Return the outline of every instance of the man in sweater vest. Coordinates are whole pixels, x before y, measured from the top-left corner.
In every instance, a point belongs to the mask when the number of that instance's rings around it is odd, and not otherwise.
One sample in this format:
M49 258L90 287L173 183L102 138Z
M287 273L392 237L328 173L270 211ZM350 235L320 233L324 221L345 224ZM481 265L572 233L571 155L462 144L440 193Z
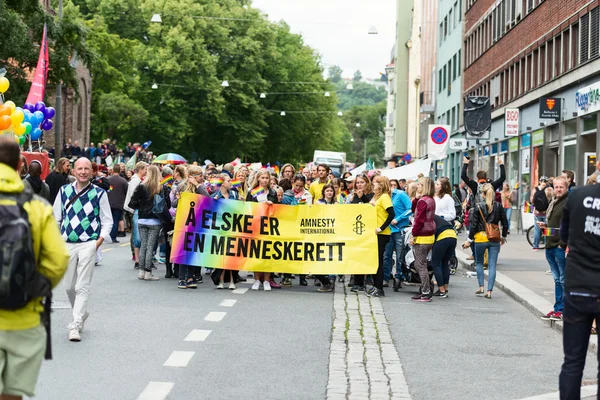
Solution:
M53 206L53 214L59 225L62 237L66 241L70 256L68 268L64 278L67 294L72 307L73 320L68 327L69 331L68 336L69 340L77 342L81 340L80 333L88 316L87 306L97 249L110 234L113 222L107 194L104 190L92 184L92 165L88 158L80 158L76 161L73 172L76 178L75 182L61 187Z
M555 198L549 205L546 214L546 221L537 223L541 231L545 231L546 241L545 253L552 273L555 284L555 300L554 309L544 316L541 319L550 320L561 321L563 317L564 301L564 282L566 259L565 251L566 249L566 244L560 240L559 231L565 203L566 205L568 194L568 183L565 177L559 176L553 181Z

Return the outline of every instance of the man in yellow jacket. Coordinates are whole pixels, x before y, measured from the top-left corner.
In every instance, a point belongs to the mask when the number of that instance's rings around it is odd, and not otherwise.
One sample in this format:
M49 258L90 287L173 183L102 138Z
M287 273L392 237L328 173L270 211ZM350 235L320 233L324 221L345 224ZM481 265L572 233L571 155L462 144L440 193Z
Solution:
M33 397L37 380L46 348L46 330L42 324L40 315L43 310L42 298L34 298L23 307L16 310L0 309L0 399L18 400L25 396ZM29 221L37 270L51 282L53 288L59 283L66 270L69 258L69 254L52 213L52 206L45 200L38 196L34 196L23 205ZM0 194L5 195L0 202L0 206L14 206L17 200L10 196L21 193L25 188L18 172L20 165L20 149L12 136L0 136Z
M316 204L317 201L323 197L322 192L324 186L329 183L328 177L330 170L329 166L325 164L319 164L317 167L317 178L310 186L309 191L313 198L313 202Z

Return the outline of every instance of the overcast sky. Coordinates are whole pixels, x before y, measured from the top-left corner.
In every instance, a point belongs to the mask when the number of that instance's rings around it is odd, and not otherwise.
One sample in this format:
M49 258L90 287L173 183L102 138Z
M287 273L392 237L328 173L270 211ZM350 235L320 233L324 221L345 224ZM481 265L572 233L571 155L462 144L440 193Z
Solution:
M267 13L270 19L275 21L284 20L289 24L293 32L302 34L306 44L316 49L321 55L326 69L331 65L338 65L344 70L343 77L352 77L355 70L360 69L364 78L379 78L379 72L384 72L385 67L391 60L391 51L395 40L396 0L254 0L253 5ZM368 35L369 25L377 26L378 35Z

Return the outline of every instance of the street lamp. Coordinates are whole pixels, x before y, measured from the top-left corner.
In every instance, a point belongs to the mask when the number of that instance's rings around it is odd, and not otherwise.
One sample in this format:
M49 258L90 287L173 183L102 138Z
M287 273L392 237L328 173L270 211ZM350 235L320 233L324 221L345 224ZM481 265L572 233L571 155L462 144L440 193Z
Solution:
M347 83L346 90L353 90L353 86L350 82L348 85Z
M343 117L343 112L340 111L336 114L341 117L342 115Z
M286 116L286 115L285 111L281 111L280 116Z
M330 92L326 91L324 95L326 97L330 97Z
M151 22L154 23L162 23L162 19L160 14L156 13L158 14L153 14L152 19L151 17Z
M158 89L158 85L155 83L153 83L152 88L154 90Z
M261 93L260 96L261 99L263 99L267 97L266 94L267 93Z
M224 80L221 85L223 87L229 87L229 84L227 80Z
M378 33L377 28L375 26L371 25L369 28L368 34L371 35L377 35Z
M357 127L361 127L361 125L358 121L355 126Z

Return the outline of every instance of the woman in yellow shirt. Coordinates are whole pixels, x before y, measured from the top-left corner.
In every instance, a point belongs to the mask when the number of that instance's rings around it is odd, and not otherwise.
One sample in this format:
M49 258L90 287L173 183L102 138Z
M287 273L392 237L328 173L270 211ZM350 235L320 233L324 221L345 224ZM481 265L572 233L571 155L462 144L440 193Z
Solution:
M373 181L374 196L370 202L375 208L377 216L377 226L376 230L378 241L378 267L377 272L374 278L374 287L366 293L371 297L382 297L385 295L383 290L384 274L384 257L385 249L390 240L391 230L389 226L394 217L394 212L389 181L388 177L380 176L376 176Z
M435 277L439 290L433 295L442 298L448 297L448 289L450 273L449 263L455 252L457 241L457 234L450 222L435 214L434 221L436 225L435 240L432 250L431 262L433 267Z

